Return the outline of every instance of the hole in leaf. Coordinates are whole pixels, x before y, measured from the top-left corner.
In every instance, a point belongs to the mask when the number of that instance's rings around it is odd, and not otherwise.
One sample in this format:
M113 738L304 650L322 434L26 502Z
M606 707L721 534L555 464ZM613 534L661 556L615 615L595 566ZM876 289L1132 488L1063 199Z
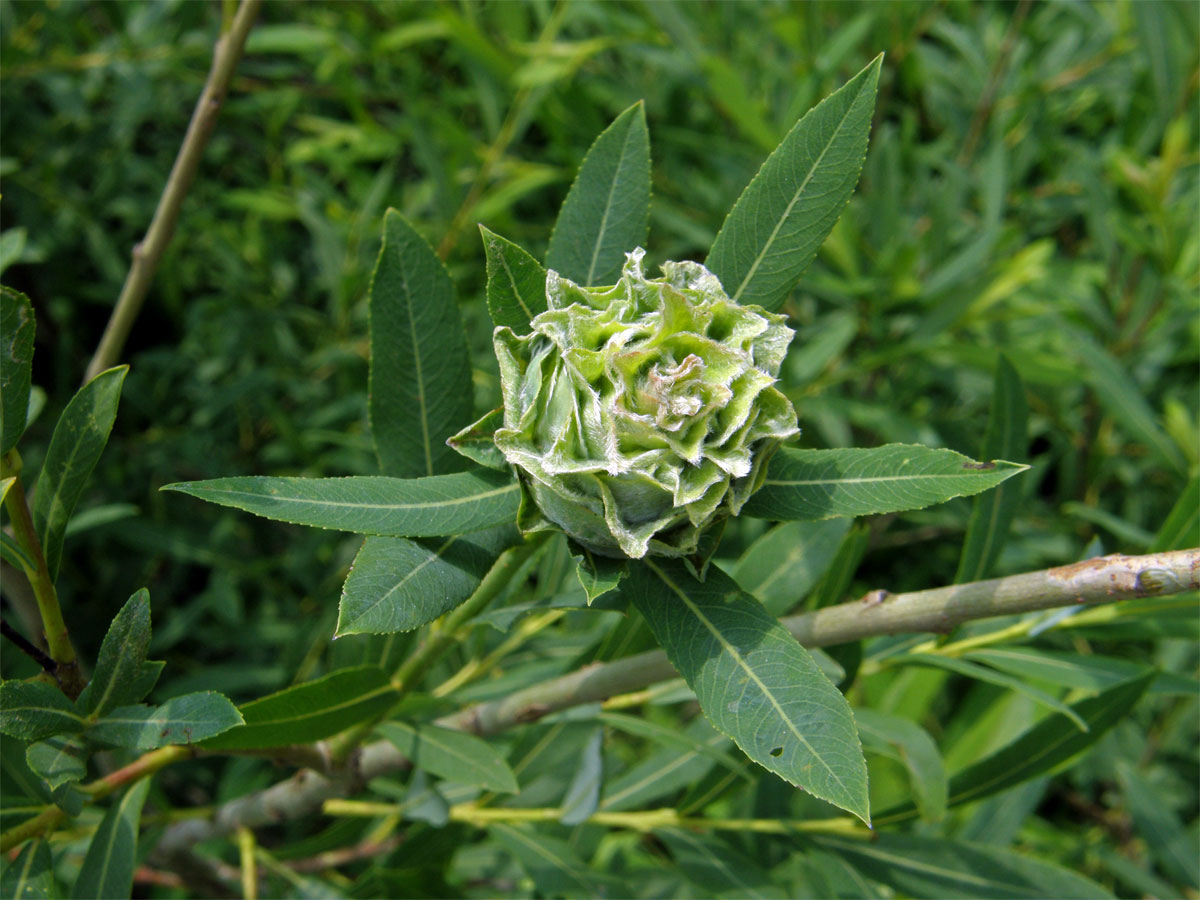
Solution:
M769 755L773 757L777 757L781 756L784 747L780 746L776 747L769 751Z

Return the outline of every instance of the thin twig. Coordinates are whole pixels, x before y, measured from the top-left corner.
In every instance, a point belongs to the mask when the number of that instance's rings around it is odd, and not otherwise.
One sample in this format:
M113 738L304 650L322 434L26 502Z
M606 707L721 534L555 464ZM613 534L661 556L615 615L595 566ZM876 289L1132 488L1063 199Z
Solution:
M53 675L56 669L56 664L51 658L30 642L4 620L0 618L0 633L11 641L23 652L30 657L46 672Z
M228 32L220 36L215 43L212 66L151 223L143 239L133 249L131 266L102 338L86 370L85 382L116 363L145 298L160 260L173 235L180 211L214 127L235 67L241 56L247 36L261 4L261 0L242 0Z

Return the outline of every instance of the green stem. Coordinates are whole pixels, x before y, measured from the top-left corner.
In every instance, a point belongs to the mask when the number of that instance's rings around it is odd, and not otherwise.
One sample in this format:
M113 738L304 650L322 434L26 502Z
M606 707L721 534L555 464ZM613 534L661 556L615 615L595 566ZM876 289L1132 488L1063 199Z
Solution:
M5 477L13 477L15 481L5 496L4 504L9 514L14 536L29 561L22 561L22 567L35 595L48 651L55 664L54 677L62 689L71 699L75 699L83 689L84 685L77 658L58 600L56 592L31 515L20 476L21 461L14 448L4 458L2 471Z

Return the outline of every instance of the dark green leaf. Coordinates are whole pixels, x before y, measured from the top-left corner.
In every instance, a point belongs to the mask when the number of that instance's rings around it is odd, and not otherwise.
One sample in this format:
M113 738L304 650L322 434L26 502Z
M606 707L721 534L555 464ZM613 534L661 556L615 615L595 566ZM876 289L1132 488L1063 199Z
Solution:
M486 253L487 281L487 302L492 321L497 326L507 326L517 334L528 334L531 329L530 321L547 308L545 287L546 271L536 259L518 245L505 239L481 225L480 229Z
M489 828L489 832L529 875L542 896L552 897L575 898L596 898L632 896L627 888L623 889L615 878L588 868L571 845L560 839L525 825L513 825L498 823Z
M1017 482L997 486L995 490L980 495L974 500L955 580L959 583L980 580L988 576L1006 540L1010 524L1022 493ZM983 458L1025 460L1028 443L1028 411L1024 386L1017 372L1002 354L998 359L994 382L991 413L981 452Z
M503 472L510 472L510 466L501 450L494 443L494 432L503 425L503 407L498 407L476 422L449 438L446 443L461 455L483 466Z
M865 708L855 709L855 716L860 736L867 752L882 752L900 761L908 772L914 802L923 819L930 822L941 821L947 809L948 783L944 764L936 743L924 729L909 720Z
M336 634L383 633L412 630L456 607L474 592L500 552L520 539L511 525L468 536L412 540L390 537L368 537L361 547L343 588Z
M73 734L78 732L86 725L86 720L78 714L74 706L60 690L42 682L28 682L11 680L0 683L0 733L13 737L31 741L37 741L55 734Z
M625 253L644 243L647 235L650 198L650 152L644 105L638 102L620 114L590 147L561 209L552 234L546 260L546 267L583 286L608 285L616 282L623 266Z
M577 576L584 589L589 607L596 600L616 589L627 570L627 561L598 556L585 548L579 546L571 542L572 556L576 563Z
M69 519L104 448L116 416L121 388L129 367L120 366L100 373L80 389L68 404L55 428L38 481L32 509L33 518L51 576L56 574L62 551L64 536Z
M1160 552L1190 548L1200 544L1200 476L1190 480L1158 532L1152 544L1149 548L1150 552Z
M139 824L143 805L149 789L149 778L144 778L131 786L110 806L89 845L72 891L73 900L92 900L96 898L120 898L130 896L136 860Z
M729 296L739 302L777 310L832 229L855 188L865 156L882 59L882 54L842 87L803 116L764 163L727 216L706 260L706 266L719 278Z
M780 616L795 608L826 573L852 523L849 519L833 519L816 522L789 522L775 527L754 542L739 559L731 574L741 587L758 598L772 615Z
M369 476L313 479L284 477L237 477L168 485L163 488L280 521L358 533L412 537L432 537L476 531L515 521L521 493L513 477L483 469L474 472L409 479Z
M597 810L603 774L603 764L602 753L603 733L601 729L597 728L584 746L575 774L562 800L559 821L565 825L577 825L586 821Z
M742 898L781 898L785 895L782 889L772 886L769 876L755 862L715 836L674 828L655 829L655 836L664 842L676 864L688 880L702 890L702 896L711 897L726 895Z
M729 735L751 759L796 785L867 820L868 814L866 767L849 705L797 641L756 601L719 570L711 571L704 584L695 580L680 563L649 561L631 568L625 587L673 664L695 692L702 710L719 730Z
M725 736L715 731L703 717L698 717L679 734L680 740L692 743L692 750L671 746L648 755L640 762L616 776L605 781L599 809L617 811L638 808L682 789L698 781L715 763L711 753L724 756L731 743Z
M101 742L139 750L149 750L172 744L190 744L212 737L243 723L242 717L235 706L223 695L213 692L197 692L176 697L157 707L134 705L115 708L88 729L87 738Z
M81 780L86 775L87 759L82 740L77 737L67 737L59 735L30 745L26 752L27 762L31 770L44 780L51 789L56 789L65 784Z
M31 303L26 296L7 287L0 286L0 455L5 454L16 445L25 428L31 387L31 369L36 323Z
M1005 461L977 462L951 450L903 444L890 444L870 449L780 450L770 461L764 486L746 503L743 514L777 520L815 520L921 509L953 498L983 492L1029 467Z
M1112 896L1098 884L1058 866L1026 855L987 846L949 840L943 837L925 837L882 833L864 841L822 836L813 838L819 846L842 854L868 877L891 886L905 896L937 898L996 898L1002 900L1017 898L1102 898Z
M462 469L461 460L444 442L472 419L473 393L466 340L451 280L433 251L396 210L389 209L385 215L383 243L371 283L369 306L371 353L369 381L369 404L372 433L381 467L386 474L404 477L432 476Z
M1150 853L1157 860L1161 870L1172 879L1193 889L1200 888L1200 855L1197 850L1194 834L1190 834L1173 809L1171 800L1160 787L1134 769L1127 760L1118 760L1117 775L1125 800L1125 806L1131 816L1137 835L1145 840Z
M1145 665L1128 660L1097 654L1080 654L1016 646L983 648L966 654L964 658L980 662L1025 678L1036 679L1065 687L1097 692L1106 690L1120 683L1146 674L1152 670ZM1169 694L1185 696L1196 696L1200 683L1196 678L1160 671L1149 688L1148 694Z
M291 687L243 705L238 709L245 723L204 741L202 746L207 749L258 749L314 742L331 736L359 722L383 713L397 702L399 696L385 672L375 667L365 666L335 671L319 679Z
M151 634L151 619L148 590L142 589L133 595L113 620L101 646L95 671L88 688L86 699L81 696L81 708L92 714L102 714L115 707L136 702L146 695L140 694L142 669L148 651Z
M472 735L432 725L412 725L400 722L387 722L379 726L378 731L416 766L442 778L461 784L476 785L487 790L511 793L517 791L519 786L513 773L499 752L486 742Z
M43 840L33 840L26 843L14 861L6 861L0 880L0 896L14 900L49 900L62 896L54 879L52 857L47 843Z

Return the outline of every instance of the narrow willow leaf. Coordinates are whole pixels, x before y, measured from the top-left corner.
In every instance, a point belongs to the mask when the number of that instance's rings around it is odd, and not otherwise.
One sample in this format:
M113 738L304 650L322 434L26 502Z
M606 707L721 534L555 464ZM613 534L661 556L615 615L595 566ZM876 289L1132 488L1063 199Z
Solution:
M1152 552L1160 552L1190 548L1200 544L1200 476L1190 480L1158 532L1148 551Z
M371 351L369 379L369 409L372 432L381 467L386 474L409 478L442 474L462 469L461 460L444 442L472 419L473 391L466 339L451 280L433 250L397 211L390 209L385 214L383 243L372 279L368 304Z
M795 897L819 897L828 900L883 900L892 896L892 892L878 884L865 878L862 873L839 854L825 851L810 845L794 864L799 870L791 894Z
M740 196L721 227L705 263L735 301L777 310L834 226L856 186L865 156L882 59L882 54L846 84L803 116L769 157Z
M743 514L778 520L816 520L837 517L849 517L919 509L954 498L983 492L1029 467L1005 461L977 462L951 450L903 444L890 444L868 449L780 450L770 461L764 486L747 502Z
M68 737L59 735L30 745L26 751L26 759L31 770L44 780L51 789L56 789L65 784L81 780L86 774L87 758L83 741L77 737Z
M731 573L740 586L760 600L773 616L783 615L798 605L827 572L852 522L848 519L832 519L818 522L789 522L775 527L753 542L738 560Z
M1069 870L1027 855L992 847L933 837L880 833L865 841L822 836L813 838L817 845L843 855L867 877L893 887L904 896L922 897L993 898L1004 900L1012 898L1084 898L1088 899L1112 897L1102 886Z
M45 840L33 840L26 843L14 860L7 861L0 877L0 896L14 900L51 900L62 895L54 880L52 855Z
M677 792L699 781L715 764L711 754L723 755L732 744L725 736L715 731L704 717L697 717L681 734L682 739L692 743L692 749L686 751L676 747L666 747L647 756L637 764L605 782L599 809L617 811L644 807L650 803Z
M368 534L414 537L432 537L476 531L515 521L520 498L519 486L511 476L482 469L473 472L409 479L370 476L312 479L288 477L236 477L167 485L163 490L172 490L276 520L317 527Z
M472 735L431 725L416 726L400 722L387 722L379 726L378 731L416 766L442 778L459 784L476 785L486 790L510 793L515 793L519 787L515 776L499 752L485 741Z
M1150 853L1158 861L1161 871L1177 882L1193 889L1200 888L1200 855L1196 851L1196 842L1172 807L1172 803L1161 787L1134 769L1127 760L1121 759L1117 763L1117 776L1125 801L1125 807L1133 821L1135 833L1146 842Z
M627 561L598 556L587 549L579 546L572 541L570 545L572 556L576 563L577 578L584 589L589 607L596 600L612 591L616 590L627 571Z
M25 429L31 386L31 366L34 347L35 319L31 303L26 296L7 287L0 286L0 456L15 446Z
M869 752L880 752L898 760L907 770L915 804L925 822L939 822L944 816L947 808L948 782L943 760L935 742L925 730L910 720L865 708L855 709L856 724L865 749Z
M1021 496L1019 483L999 484L995 490L979 495L974 502L954 583L975 581L987 578L1002 549ZM1016 370L1004 356L1000 356L997 363L992 398L992 405L981 453L985 458L1021 460L1026 458L1028 443L1028 407L1025 397L1025 388Z
M423 768L418 768L411 779L404 805L404 817L410 820L424 822L440 829L447 825L450 818L450 804L435 784L431 782Z
M850 707L797 641L758 602L743 592L726 574L714 569L704 583L697 582L680 563L648 561L632 568L625 587L671 661L696 694L702 710L719 730L729 735L752 760L811 793L868 821L866 768Z
M584 898L626 897L634 894L614 877L589 868L567 842L526 825L496 824L489 826L489 833L518 863L534 882L539 894L549 897Z
M1081 731L1087 732L1088 728L1087 722L1069 706L1048 693L1030 685L1020 677L1016 677L967 660L951 657L932 654L906 654L902 658L902 662L944 669L977 680L1003 687L1017 692L1039 704L1053 710L1069 719Z
M90 714L102 714L117 706L137 702L142 696L136 696L151 637L151 619L148 590L142 589L133 595L113 620L101 646L94 675L90 683L84 709Z
M610 727L631 735L644 738L666 747L673 747L680 753L697 753L722 766L745 780L751 780L745 764L735 760L722 750L711 747L706 740L693 737L672 727L666 727L641 717L609 712L602 712L597 715L597 720ZM711 737L711 730L707 730L706 737Z
M89 900L93 898L117 898L130 896L136 860L138 832L142 809L149 789L150 778L143 778L131 786L110 806L89 845L72 891L73 900Z
M496 445L494 439L495 431L503 425L503 407L498 407L447 440L447 444L458 453L482 466L504 472L510 471L510 466L503 453Z
M391 537L368 537L358 552L342 591L336 635L409 631L429 622L457 606L474 592L500 552L519 541L519 535L510 525L466 536L413 540Z
M0 733L13 737L33 741L40 740L55 734L73 734L79 732L86 724L86 720L78 714L74 706L60 690L42 682L28 682L11 680L0 683Z
M537 260L521 247L480 225L486 256L487 284L486 292L488 307L494 326L508 326L517 334L527 334L531 331L530 321L547 308L545 284L547 271Z
M359 722L384 713L398 701L399 695L385 672L373 665L335 671L319 679L291 687L243 705L238 709L245 723L202 742L204 749L259 749L314 742L331 736Z
M585 744L574 776L562 800L560 822L565 825L578 825L586 821L597 810L603 776L603 761L602 754L603 732L598 727Z
M650 147L643 103L639 101L619 115L597 138L585 156L575 180L562 206L552 234L546 260L547 267L582 286L610 285L617 281L627 252L645 243L648 230L650 195Z
M655 829L654 836L664 842L675 862L689 882L702 890L701 895L708 897L729 896L749 898L783 898L783 890L772 885L769 875L752 860L715 836L697 833L677 828Z
M1094 654L1080 654L1026 647L1011 646L1007 647L984 648L964 654L964 658L989 665L1012 674L1070 688L1098 692L1106 690L1120 683L1146 675L1152 671L1148 666L1124 659ZM1152 684L1149 693L1155 693L1161 679L1161 673ZM1183 679L1183 686L1190 683L1194 692L1194 679Z
M55 428L38 481L32 511L33 519L51 576L56 574L61 556L65 532L69 519L104 448L116 416L121 388L129 367L120 366L100 373L80 389L69 402Z
M7 562L15 568L22 571L35 572L37 567L16 541L5 532L0 532L0 555ZM0 483L0 494L7 493L7 489L15 482L15 478L9 478ZM0 496L0 504L4 497Z
M1010 743L951 777L948 804L952 807L982 799L1041 775L1052 772L1095 743L1129 712L1146 691L1154 676L1152 671L1143 676L1124 682L1096 696L1074 703L1071 708L1088 726L1088 732L1081 731L1066 716L1056 713L1047 716ZM912 818L916 811L910 803L877 814L875 821L876 827Z
M108 744L140 750L150 750L171 744L191 744L214 736L243 723L243 719L235 706L224 696L215 692L197 692L176 697L157 707L138 705L118 707L90 727L87 733L89 739Z

